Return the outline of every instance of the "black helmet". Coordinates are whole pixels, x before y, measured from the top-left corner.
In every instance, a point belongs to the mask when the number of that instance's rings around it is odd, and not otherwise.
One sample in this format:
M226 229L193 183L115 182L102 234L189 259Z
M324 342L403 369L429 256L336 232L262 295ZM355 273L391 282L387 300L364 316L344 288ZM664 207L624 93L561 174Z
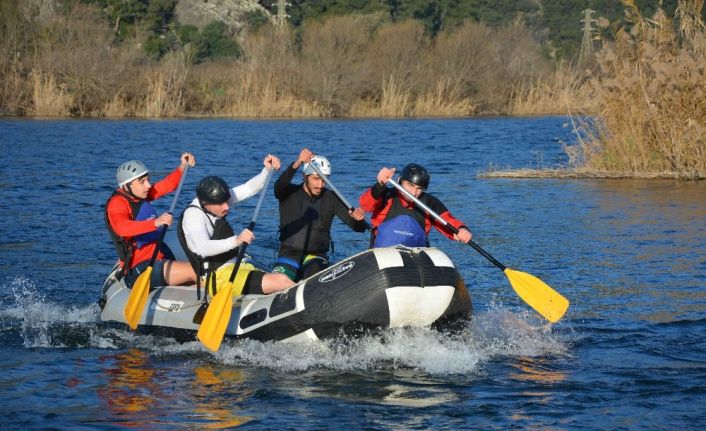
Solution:
M226 182L222 178L215 176L208 176L199 181L196 191L197 192L197 196L201 205L210 204L220 204L226 202L230 197L230 190Z
M430 180L430 176L427 170L423 166L413 163L407 165L403 168L401 172L400 179L403 179L420 187L427 190Z

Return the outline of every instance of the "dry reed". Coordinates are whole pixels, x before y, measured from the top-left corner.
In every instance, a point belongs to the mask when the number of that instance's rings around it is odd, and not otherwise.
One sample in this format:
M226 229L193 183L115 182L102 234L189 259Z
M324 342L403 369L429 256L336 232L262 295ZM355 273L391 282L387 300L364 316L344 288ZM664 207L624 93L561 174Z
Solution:
M426 117L433 116L467 116L474 113L474 106L468 98L465 98L458 82L453 82L449 78L437 81L436 86L416 99L413 112L414 116Z
M398 78L394 76L385 79L379 101L372 99L361 100L353 104L350 110L350 115L354 117L405 117L411 114L413 106L410 91L403 91L403 86Z
M578 71L565 62L560 62L552 74L520 82L515 86L510 102L509 113L513 115L533 115L564 114L569 106L573 109L589 112L594 110L593 99L584 86L586 79L585 74Z
M236 72L236 78L231 85L228 95L228 103L219 114L235 117L319 117L324 115L325 111L318 106L316 102L302 100L284 89L280 89L280 84L273 76L261 74L256 70L246 70Z
M231 78L226 85L226 103L217 114L238 117L321 117L327 115L327 110L316 101L304 97L297 74L298 60L294 51L294 36L291 30L287 28L265 27L257 34L249 38L244 44L247 59L243 62L232 62L229 67L229 74Z
M146 38L145 28L137 25L128 39L116 44L110 24L99 20L100 12L94 7L73 2L68 14L60 14L51 10L40 19L19 6L0 16L0 30L7 43L0 48L0 112L30 115L52 111L53 115L166 117L188 115L267 117L370 116L400 117L411 116L466 116L478 112L510 112L510 102L521 82L534 84L543 91L550 91L539 78L547 62L534 54L539 51L525 29L517 24L499 29L469 22L441 34L432 42L419 21L387 22L380 15L329 17L325 20L304 23L298 44L292 30L265 26L259 33L247 35L241 42L245 54L242 58L192 65L188 46L157 61L146 56L139 46ZM522 89L535 104L548 103L526 85ZM29 78L33 70L41 71L41 77ZM57 99L69 105L59 107Z
M184 111L184 86L189 73L189 62L184 53L175 53L165 58L163 62L150 73L147 78L147 93L142 104L138 108L136 115L143 117L171 117L183 115Z
M30 78L32 89L32 106L31 114L36 116L45 117L67 116L70 115L70 108L73 103L73 97L67 92L65 87L57 83L53 75L43 73L39 70L35 70L30 74Z
M582 138L579 143L567 149L574 165L598 171L613 171L636 174L665 173L683 178L706 178L706 53L698 47L704 36L704 28L700 16L700 8L694 8L692 2L679 1L682 26L681 34L676 32L671 21L660 9L652 19L643 18L633 1L625 1L627 15L632 26L617 32L615 44L604 48L597 56L600 72L591 82L599 109L597 121L582 126Z
M114 95L112 99L102 106L100 110L103 116L116 118L121 117L127 117L135 115L135 109L127 100L123 93L119 92Z

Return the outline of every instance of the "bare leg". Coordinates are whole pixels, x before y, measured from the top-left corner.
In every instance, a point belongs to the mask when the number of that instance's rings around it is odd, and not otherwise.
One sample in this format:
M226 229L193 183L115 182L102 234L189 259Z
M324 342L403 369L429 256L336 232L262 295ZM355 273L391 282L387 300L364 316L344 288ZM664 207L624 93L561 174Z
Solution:
M196 280L196 275L190 263L185 261L165 261L164 268L164 278L168 285L176 285L193 284Z
M284 274L280 273L268 273L263 276L262 281L262 290L264 294L268 294L284 290L296 284Z

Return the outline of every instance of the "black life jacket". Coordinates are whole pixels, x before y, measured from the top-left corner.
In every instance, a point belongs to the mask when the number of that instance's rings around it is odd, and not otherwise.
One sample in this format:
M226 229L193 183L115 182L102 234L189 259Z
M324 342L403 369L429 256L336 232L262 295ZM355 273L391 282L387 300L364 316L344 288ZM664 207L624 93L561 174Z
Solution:
M215 271L221 266L229 260L238 256L239 247L217 255L203 258L188 248L183 227L183 220L185 212L189 208L196 208L202 211L207 217L213 228L213 233L210 239L217 240L229 238L234 235L234 231L229 223L223 218L219 218L214 224L204 209L199 206L193 205L189 205L181 214L177 231L179 240L182 247L197 276L197 282L200 288L200 277L206 276L210 279L211 274L215 275ZM206 263L208 263L208 268L206 268Z
M330 228L323 223L324 216L322 212L322 204L324 201L324 196L311 200L305 197L298 196L291 199L298 200L299 205L298 212L301 216L297 221L285 226L280 226L280 235L279 239L282 247L294 250L304 250L310 253L326 253L332 245L330 232ZM280 212L291 209L292 201L285 204L291 208L284 208L282 202L280 205ZM303 196L307 192L301 191Z

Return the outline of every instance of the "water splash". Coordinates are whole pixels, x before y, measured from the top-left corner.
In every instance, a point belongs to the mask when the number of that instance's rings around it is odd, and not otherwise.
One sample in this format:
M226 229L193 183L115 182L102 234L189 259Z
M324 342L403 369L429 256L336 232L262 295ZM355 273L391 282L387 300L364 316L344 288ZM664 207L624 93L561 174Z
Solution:
M97 304L92 304L82 307L71 306L69 307L49 301L44 294L40 293L35 283L24 277L14 277L2 288L9 292L9 296L5 298L3 306L0 310L0 322L4 334L19 334L23 346L29 348L62 348L68 345L87 344L86 336L90 333L85 329L98 321L99 311Z
M462 374L467 375L483 375L485 363L501 358L555 356L566 356L571 339L540 321L529 311L516 312L492 303L488 310L476 313L471 321L467 322L460 333L449 334L426 328L404 328L384 331L360 337L343 337L333 340L303 344L260 342L252 340L226 340L215 357L216 361L228 365L256 366L288 372L295 372L317 368L344 371L384 371L410 369L434 375ZM201 359L211 354L196 341L179 342L171 337L136 333L125 328L100 322L98 305L92 304L81 307L56 304L47 299L30 279L19 277L9 281L6 291L10 292L9 299L0 310L0 320L3 335L13 334L25 348L89 348L110 349L138 348L158 356L179 357L195 355Z
M570 339L538 321L532 314L514 313L504 309L492 309L485 313L476 314L461 333L446 334L427 328L405 328L384 331L380 334L369 335L358 338L344 338L331 341L302 344L276 343L263 343L251 340L224 343L215 358L226 365L246 365L270 368L287 372L297 372L315 368L324 368L345 371L386 371L398 369L414 369L433 375L463 374L468 375L479 375L483 373L483 366L490 361L505 357L519 357L562 356L567 354Z

